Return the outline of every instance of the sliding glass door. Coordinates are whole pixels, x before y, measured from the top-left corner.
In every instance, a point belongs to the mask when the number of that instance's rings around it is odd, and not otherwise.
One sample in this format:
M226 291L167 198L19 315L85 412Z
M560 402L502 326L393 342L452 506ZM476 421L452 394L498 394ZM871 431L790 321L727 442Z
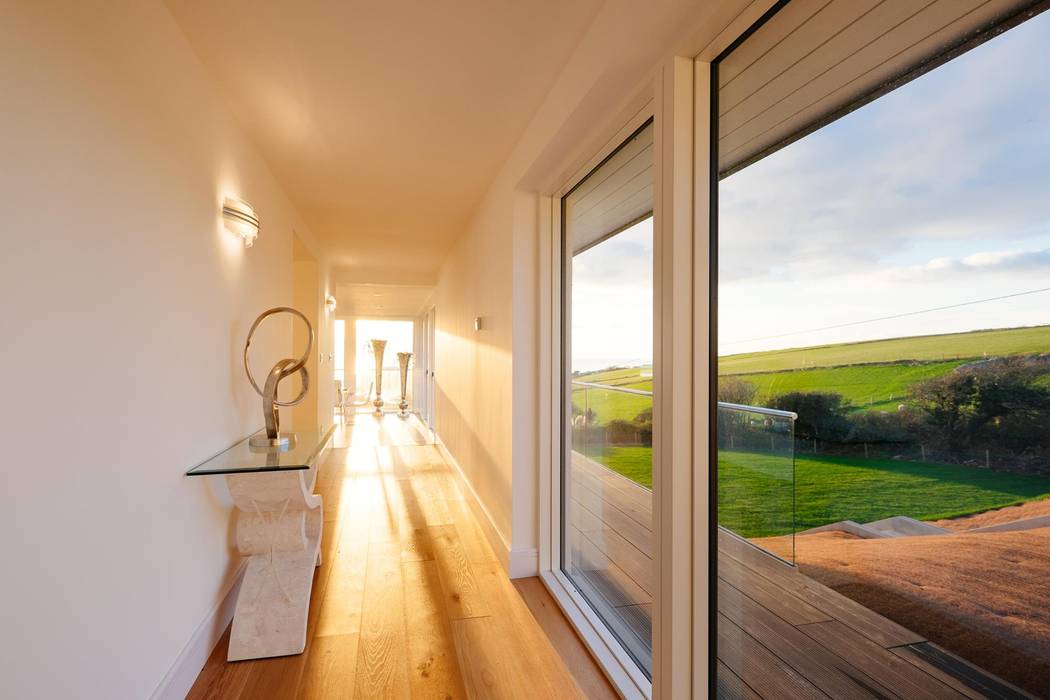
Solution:
M1022 697L1046 696L1050 685L1050 634L1047 544L1050 538L1050 314L1050 197L1050 81L1050 15L1047 3L1010 0L893 2L796 0L778 5L712 64L712 186L716 362L710 379L719 399L710 424L718 525L711 542L716 642L710 659L720 697Z
M646 677L652 674L652 604L654 593L652 496L653 374L653 128L648 122L562 198L562 344L561 567L575 588Z

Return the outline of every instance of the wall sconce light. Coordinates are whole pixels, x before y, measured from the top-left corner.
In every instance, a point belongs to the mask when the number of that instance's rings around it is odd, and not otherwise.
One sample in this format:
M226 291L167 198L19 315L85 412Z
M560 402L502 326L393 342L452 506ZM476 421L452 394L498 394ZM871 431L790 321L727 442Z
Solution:
M480 332L482 329L482 317L475 317L474 322L474 330Z
M243 238L246 248L252 247L259 232L259 220L254 210L247 202L227 196L223 201L222 213L226 230Z
M335 297L331 295L327 295L325 301L326 307L329 312L334 312L337 307L337 301Z

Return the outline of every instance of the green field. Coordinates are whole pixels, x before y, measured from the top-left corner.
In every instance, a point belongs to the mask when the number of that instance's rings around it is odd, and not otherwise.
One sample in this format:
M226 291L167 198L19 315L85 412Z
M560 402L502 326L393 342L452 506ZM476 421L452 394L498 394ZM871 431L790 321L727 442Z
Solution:
M867 522L899 514L925 520L959 516L1050 496L1050 479L952 465L812 456L796 457L793 490L789 460L762 454L723 451L720 456L720 522L749 538L790 532L792 503L796 509L796 531L846 519ZM719 374L739 376L757 387L756 405L768 405L773 396L792 391L820 391L840 393L858 410L894 410L914 383L947 373L964 363L986 357L1046 352L1050 345L1050 326L905 338L720 357ZM651 398L604 390L576 388L572 400L581 409L591 409L599 426L617 418L629 421L652 404ZM577 446L602 464L651 489L651 447L626 446ZM646 390L652 390L651 367L606 370L576 377L579 381Z
M1050 345L1050 325L1021 328L978 331L963 333L912 337L723 356L719 358L719 374L747 374L759 372L884 362L899 362L905 360L954 360L1046 352Z
M959 360L943 362L876 364L763 373L736 376L754 385L758 391L755 401L755 405L768 406L773 396L794 391L818 391L839 393L859 410L895 410L913 383L948 373L966 361Z
M613 386L624 386L637 383L641 380L651 382L652 367L633 367L617 369L605 370L586 374L573 378L586 382L603 384ZM642 376L647 373L647 379Z
M632 420L641 412L652 407L652 398L650 397L592 388L574 387L572 397L573 403L579 412L589 410L593 411L597 424L604 424L613 419ZM652 390L652 378L643 376L643 372L651 374L651 368L637 368L631 368L603 371L580 376L573 378L579 381L633 389Z
M631 421L642 411L652 407L652 398L649 397L588 388L575 388L573 392L573 402L580 412L588 410L593 411L597 424L605 424L614 419L619 419Z
M1050 496L1050 478L1006 473L952 465L885 460L826 457L795 457L793 494L790 460L768 454L722 451L719 458L719 523L749 538L790 533L792 501L797 509L795 529L799 531L846 519L864 522L900 515L926 520L956 517ZM638 483L651 489L651 447L609 447L591 451L591 457Z
M859 410L894 410L913 383L946 373L966 362L986 357L1046 352L1050 345L1050 326L1034 327L915 337L725 356L719 359L719 374L737 376L755 385L758 391L755 403L766 406L773 396L791 391L822 391L840 393ZM573 401L582 408L591 407L599 424L614 419L630 420L650 404L647 398L592 389L586 390L576 388ZM608 370L575 377L578 381L652 391L651 367Z

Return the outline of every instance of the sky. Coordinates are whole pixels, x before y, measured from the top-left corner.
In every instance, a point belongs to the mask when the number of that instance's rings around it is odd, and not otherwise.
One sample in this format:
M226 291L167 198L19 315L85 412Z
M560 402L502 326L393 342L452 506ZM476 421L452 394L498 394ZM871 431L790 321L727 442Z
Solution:
M651 217L589 249L574 256L572 263L572 371L590 371L613 366L636 366L652 364L653 316L653 239Z
M1050 323L1050 291L931 313L812 332L803 331L1050 287L1050 13L1044 13L720 182L719 353L725 354L869 339Z
M719 191L719 355L882 338L1050 323L1050 291L870 323L863 321L1050 287L1050 14L1044 13L721 181ZM651 218L574 257L572 269L572 362L574 372L652 363L652 222Z
M382 339L387 341L383 356L384 369L392 370L400 367L396 352L413 352L413 332L414 326L412 321L356 319L355 334L357 344L355 373L360 377L370 377L374 373L375 365L371 344L371 339Z

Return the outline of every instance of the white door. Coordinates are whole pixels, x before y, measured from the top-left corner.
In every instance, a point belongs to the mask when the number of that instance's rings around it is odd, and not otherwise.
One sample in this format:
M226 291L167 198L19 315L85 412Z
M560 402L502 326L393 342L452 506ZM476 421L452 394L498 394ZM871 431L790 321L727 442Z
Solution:
M425 418L429 427L435 430L435 357L436 353L435 342L436 310L432 307L426 316L425 333L425 353L426 357L425 376L425 397L426 413Z

